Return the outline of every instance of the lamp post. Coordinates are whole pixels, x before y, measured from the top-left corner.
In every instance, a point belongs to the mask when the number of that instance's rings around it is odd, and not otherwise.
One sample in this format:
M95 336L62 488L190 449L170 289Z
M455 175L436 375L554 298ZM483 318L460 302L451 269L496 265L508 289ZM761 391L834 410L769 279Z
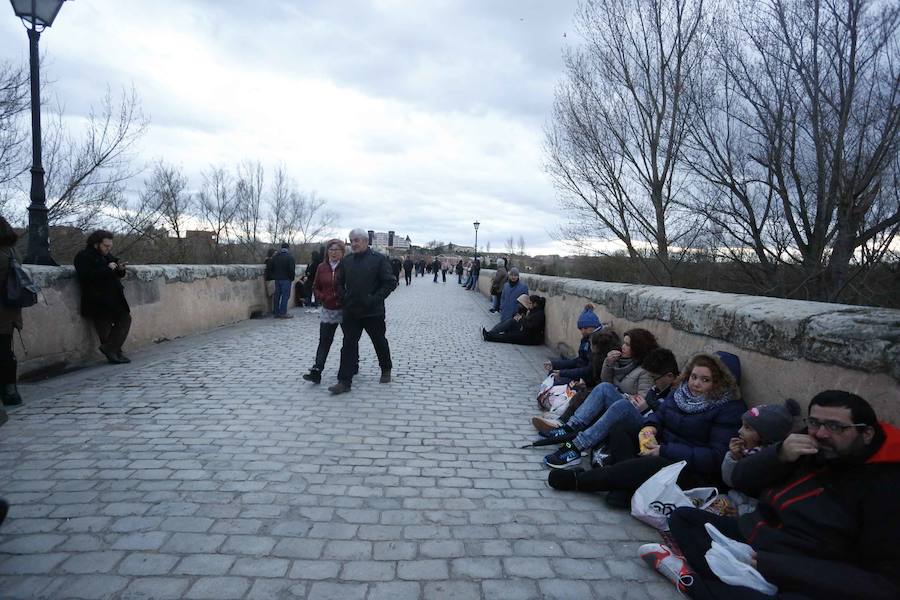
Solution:
M30 44L30 79L33 155L31 187L30 194L28 237L28 248L24 262L29 264L56 265L50 254L48 214L44 178L44 170L42 165L40 98L39 59L38 42L43 29L51 26L62 5L65 0L10 0L14 11L26 27Z
M477 260L477 247L478 231L480 224L477 220L473 223L473 224L475 232L475 260Z

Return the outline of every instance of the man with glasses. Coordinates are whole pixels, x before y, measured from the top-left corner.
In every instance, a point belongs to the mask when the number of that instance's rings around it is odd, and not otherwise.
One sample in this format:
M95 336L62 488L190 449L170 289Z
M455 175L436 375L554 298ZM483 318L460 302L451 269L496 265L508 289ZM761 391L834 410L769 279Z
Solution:
M760 498L755 511L736 517L722 517L692 508L678 508L669 519L671 533L684 556L680 558L676 550L661 545L655 553L642 553L645 559L673 581L692 598L772 598L747 587L724 584L711 570L705 556L712 543L704 525L710 523L727 537L750 545L752 553L745 563L778 588L778 597L896 599L900 596L900 429L878 421L872 407L858 395L834 390L817 394L810 403L806 429L741 460L733 472L734 488Z
M350 232L351 254L342 259L338 285L343 295L343 318L341 326L343 334L343 343L338 374L338 383L328 388L333 395L351 391L352 377L358 372L359 356L359 340L364 329L369 336L375 349L381 371L380 383L387 383L391 381L392 364L389 345L386 336L385 311L384 300L397 286L398 280L394 277L389 259L384 255L374 252L369 246L368 233L362 229L354 229Z

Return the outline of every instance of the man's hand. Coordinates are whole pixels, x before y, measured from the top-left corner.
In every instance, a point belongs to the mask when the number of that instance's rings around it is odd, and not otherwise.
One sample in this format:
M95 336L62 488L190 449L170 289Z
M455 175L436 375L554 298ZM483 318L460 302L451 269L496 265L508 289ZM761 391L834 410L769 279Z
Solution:
M115 270L119 268L118 264L114 262L110 262L109 264L108 262L108 266L111 270Z
M650 444L646 446L646 449L641 452L641 456L660 456L660 446L657 444Z
M781 462L790 463L797 461L801 456L808 455L813 455L818 453L818 444L814 438L806 434L795 433L788 436L782 444L779 450L778 457Z
M637 394L627 396L632 405L636 408L635 409L642 413L647 410L648 406L644 398Z
M522 319L522 315L521 314L517 314L513 316L513 318L515 321L519 321Z
M745 448L745 444L743 440L739 437L735 437L730 440L729 445L729 449L731 456L734 460L740 460L743 456L743 451Z

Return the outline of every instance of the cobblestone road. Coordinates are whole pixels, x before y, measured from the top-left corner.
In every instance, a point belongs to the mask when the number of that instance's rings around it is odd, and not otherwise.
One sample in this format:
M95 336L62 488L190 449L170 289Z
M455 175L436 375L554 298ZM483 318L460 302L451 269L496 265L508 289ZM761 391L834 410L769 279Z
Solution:
M532 396L547 349L482 343L478 327L496 322L483 296L418 277L388 298L388 334L395 362L394 383L381 386L371 344L363 337L361 369L351 394L336 397L299 379L314 358L318 318L297 308L293 321L255 320L136 352L131 366L101 365L23 388L26 403L0 431L0 492L14 505L0 533L0 596L4 598L240 598L381 599L676 598L675 590L636 558L636 546L656 535L624 512L607 510L600 497L550 491L539 459L545 452L517 448L531 437ZM340 333L325 373L330 385L337 369Z

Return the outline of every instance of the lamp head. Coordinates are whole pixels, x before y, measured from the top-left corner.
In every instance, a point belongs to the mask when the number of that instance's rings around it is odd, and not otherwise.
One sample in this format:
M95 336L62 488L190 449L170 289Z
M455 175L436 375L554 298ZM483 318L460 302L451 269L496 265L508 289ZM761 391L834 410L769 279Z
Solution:
M480 224L478 221L475 221L473 224L475 231L478 231Z
M10 0L17 17L21 18L26 25L34 29L41 29L51 26L65 0Z

